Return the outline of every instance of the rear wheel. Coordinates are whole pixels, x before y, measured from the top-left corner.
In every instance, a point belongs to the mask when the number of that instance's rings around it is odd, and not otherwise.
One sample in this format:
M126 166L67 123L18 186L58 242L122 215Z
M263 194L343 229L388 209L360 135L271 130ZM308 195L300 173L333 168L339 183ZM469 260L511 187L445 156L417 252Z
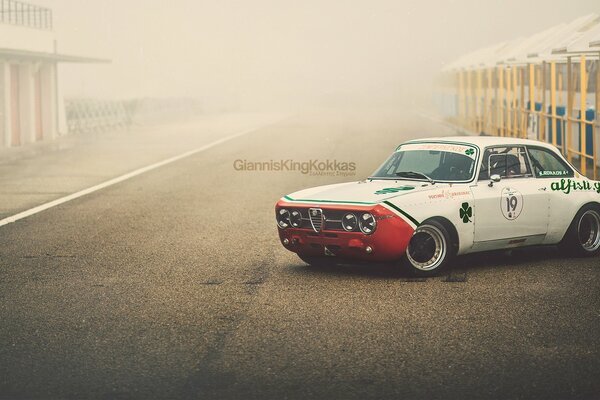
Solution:
M600 254L600 207L596 205L587 205L580 210L575 217L565 236L563 243L574 255L584 257L592 257Z
M437 221L431 220L423 223L415 230L407 248L403 261L404 266L412 275L421 276L433 276L438 274L447 267L449 261L454 255L452 240L450 235L444 225Z

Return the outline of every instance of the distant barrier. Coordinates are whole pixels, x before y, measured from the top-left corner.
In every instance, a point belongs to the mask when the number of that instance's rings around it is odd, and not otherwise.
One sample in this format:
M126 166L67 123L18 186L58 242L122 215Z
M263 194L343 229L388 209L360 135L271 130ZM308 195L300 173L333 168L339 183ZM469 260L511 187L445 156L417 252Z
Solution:
M78 98L65 100L65 109L68 129L69 133L90 133L127 128L133 125L141 125L173 120L179 120L192 117L204 113L203 103L199 99L183 98L168 98L164 99L152 98L137 99L121 101L114 101Z
M144 98L133 100L128 102L128 106L132 113L132 119L134 124L149 124L172 120L180 120L190 118L206 112L203 100L192 98Z
M117 101L105 101L89 99L72 99L65 101L65 107L68 129L70 133L76 133L99 132L129 127L132 123L133 111L131 102Z

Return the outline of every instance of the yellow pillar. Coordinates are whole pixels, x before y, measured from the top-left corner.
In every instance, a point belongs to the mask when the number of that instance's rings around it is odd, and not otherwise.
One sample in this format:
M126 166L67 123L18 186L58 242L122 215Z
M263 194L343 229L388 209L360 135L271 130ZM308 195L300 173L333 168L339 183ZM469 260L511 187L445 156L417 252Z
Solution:
M572 117L574 94L575 90L574 89L572 73L572 58L568 56L567 61L567 106L566 115L567 119L566 142L566 152L567 158L570 162L572 159L572 144L571 146L572 138Z
M484 131L489 134L489 133L493 132L493 126L492 117L493 113L491 109L491 100L493 93L493 69L488 67L487 72L487 87L485 107L486 107L485 115L485 119L487 127Z
M563 99L563 77L562 70L561 72L557 74L557 106L561 106L564 104ZM566 154L565 140L562 141L563 150L563 154ZM557 115L557 127L559 126L561 118ZM563 131L562 124L560 125L561 129L561 133L564 139L564 136L565 132Z
M593 147L592 145L593 153L593 165L594 169L593 176L594 180L597 180L597 172L598 168L597 161L597 155L598 135L600 127L600 116L599 118L600 104L600 52L599 54L599 58L597 62L596 69L595 92L595 124L593 132Z
M477 75L477 108L476 106L477 116L476 133L480 133L483 129L484 112L483 111L482 78L482 70L478 69L476 73Z
M467 129L471 131L473 130L473 121L474 117L473 102L473 94L472 87L471 72L470 69L467 73L467 78L466 82L467 90L467 100L468 98L467 107Z
M515 136L515 137L519 136L518 132L517 113L517 67L513 67L512 71L513 75L513 81L511 105L512 111L511 115L512 121L513 132L511 136Z
M520 137L526 138L526 118L525 95L525 85L524 87L525 79L525 74L526 72L524 67L519 67L520 75L520 80L519 78L520 85L520 89L519 112L519 119L520 123L519 127L520 131Z
M497 70L498 72L498 95L497 99L498 113L498 130L497 135L504 136L504 116L503 110L504 84L503 80L504 76L503 71L503 67L499 66Z
M462 71L458 71L458 125L462 126L465 122L464 117L465 119L465 104L464 85L465 85Z
M507 88L507 136L512 137L514 133L513 117L514 111L514 89L513 84L514 80L513 78L514 72L514 68L508 68L507 71L507 79L506 77Z
M586 130L587 124L585 123L586 119L587 86L587 82L586 59L585 55L581 55L580 68L580 80L581 78L580 87L580 106L581 122L580 137L581 151L583 154L581 157L581 171L583 175L587 175L587 165L586 148L587 150L586 139L587 139Z
M528 65L529 71L529 108L531 119L534 120L535 118L535 81L536 83L535 76L535 67L532 63Z
M535 112L535 67L533 64L529 64L529 111L534 112Z
M509 68L506 71L506 113L505 111L506 119L506 136L512 136L512 122L511 118L512 114L512 72Z
M556 118L556 66L555 61L551 62L550 81L551 110L552 132L552 144L556 146L557 145Z
M547 111L546 88L546 63L544 60L541 65L541 80L539 80L541 86L542 96L542 104L540 118L540 141L546 141L546 136L545 132L547 120Z

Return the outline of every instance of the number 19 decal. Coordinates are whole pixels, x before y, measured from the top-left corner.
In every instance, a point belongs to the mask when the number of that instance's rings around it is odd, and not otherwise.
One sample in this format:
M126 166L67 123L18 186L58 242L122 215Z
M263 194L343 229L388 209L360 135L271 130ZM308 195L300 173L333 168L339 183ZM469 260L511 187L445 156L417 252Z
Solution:
M500 207L505 218L509 220L514 220L518 218L523 208L523 199L522 195L519 191L512 189L508 188L504 188L502 192Z

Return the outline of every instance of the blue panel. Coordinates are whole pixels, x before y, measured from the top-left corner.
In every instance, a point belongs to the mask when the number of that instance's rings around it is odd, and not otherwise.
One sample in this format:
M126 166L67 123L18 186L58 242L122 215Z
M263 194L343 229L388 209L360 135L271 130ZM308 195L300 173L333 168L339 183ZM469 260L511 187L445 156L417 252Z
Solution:
M585 133L586 137L586 145L585 154L592 156L593 154L593 126L590 124L586 124L586 129ZM593 121L595 117L595 111L592 109L588 109L585 113L586 121ZM578 116L581 120L581 111L578 112ZM579 123L579 132L581 132L581 123ZM581 144L580 145L579 151L582 151Z
M556 136L557 134L556 141L557 145L562 145L562 141L564 129L564 125L563 121L557 120L556 125ZM552 116L547 118L548 127L546 136L549 143L553 143L553 139L554 135L552 124ZM567 109L563 106L556 106L556 116L564 116ZM552 106L549 106L547 111L550 116L552 110Z

